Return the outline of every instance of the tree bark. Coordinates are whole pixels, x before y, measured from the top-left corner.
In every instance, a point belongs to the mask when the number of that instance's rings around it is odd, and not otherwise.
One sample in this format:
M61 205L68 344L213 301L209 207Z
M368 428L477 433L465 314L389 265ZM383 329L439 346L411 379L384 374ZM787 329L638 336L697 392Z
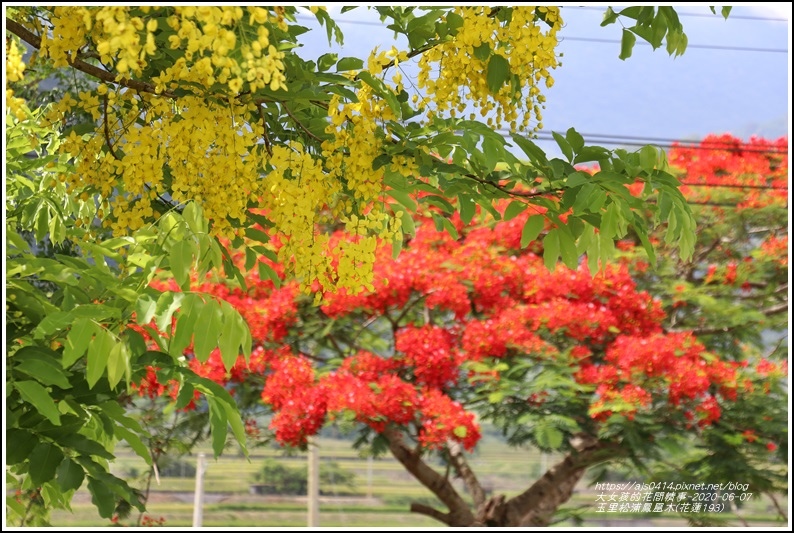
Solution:
M573 451L551 468L524 492L509 500L503 495L492 497L479 508L473 525L478 526L503 527L545 527L549 525L556 510L570 498L576 485L580 481L588 467L615 455L620 450L616 445L600 441L589 435L580 434L572 440Z
M410 510L433 518L449 526L459 527L548 527L556 510L570 498L577 483L581 480L588 467L621 454L619 444L601 441L590 435L580 434L573 437L571 441L572 451L546 472L524 492L508 500L504 495L498 495L485 499L481 486L466 462L459 448L450 447L450 461L466 484L475 501L476 511L461 497L452 485L448 476L442 476L422 460L421 453L408 447L395 429L389 428L384 433L392 453L408 472L437 496L450 511L446 512L421 504L413 503Z
M464 527L472 525L474 521L474 516L468 504L454 488L448 476L442 476L423 461L419 452L412 450L404 443L402 438L397 431L392 428L387 428L383 433L388 442L391 453L404 467L409 472L421 483L433 492L450 511L445 513L424 505L412 504L411 511L427 515L450 526Z

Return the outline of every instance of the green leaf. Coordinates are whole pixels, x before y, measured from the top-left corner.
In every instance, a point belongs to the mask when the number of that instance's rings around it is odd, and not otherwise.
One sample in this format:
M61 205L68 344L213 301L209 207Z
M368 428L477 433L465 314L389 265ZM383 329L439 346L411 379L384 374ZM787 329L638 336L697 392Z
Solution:
M201 327L197 327L194 336L194 352L197 359L201 362L205 362L209 359L210 353L218 346L218 339L221 328L221 311L216 301L210 300L203 307L197 319L197 323Z
M5 433L6 443L14 443L10 446L5 446L6 464L10 466L23 462L30 454L32 449L38 441L38 437L34 434L26 430L8 427Z
M15 362L14 370L24 373L35 378L39 382L45 385L53 385L65 389L71 388L67 375L56 358L58 354L48 349L37 346L26 346L17 351L14 355L13 360Z
M590 175L584 172L575 172L567 176L565 183L566 188L573 188L586 183L590 182Z
M190 201L185 206L181 214L191 231L195 234L207 233L207 223L203 216L203 211L201 206L197 202Z
M157 302L152 297L150 294L144 293L139 295L135 303L136 320L138 324L143 325L148 324L155 315Z
M55 403L46 388L36 381L26 381L14 381L13 386L17 389L24 400L32 405L34 409L47 418L53 425L61 425L60 414Z
M454 225L446 218L433 213L432 217L434 221L437 231L445 231L455 240L459 240L459 235Z
M566 135L566 139L568 143L576 154L584 148L584 140L582 136L572 127L567 130Z
M246 228L245 233L246 237L252 240L265 244L269 242L270 238L267 233L258 229L254 228Z
M608 7L604 14L603 21L602 19L601 26L603 27L613 23L618 19L618 13L614 12L612 8Z
M221 455L225 446L227 433L227 420L226 413L224 409L215 398L207 396L209 408L209 418L213 451L216 458Z
M398 120L402 118L402 109L399 101L393 91L382 82L381 80L374 77L367 71L362 71L358 73L357 77L371 87L375 93L383 98L394 113Z
M721 13L723 17L727 20L729 16L732 9L732 6L725 6L721 8Z
M559 228L552 228L547 234L543 240L543 246L544 250L543 255L544 264L549 271L553 272L556 266L556 263L560 255L560 251Z
M179 385L179 391L175 403L175 409L184 409L194 398L194 394L195 388L187 381Z
M107 366L109 354L115 343L114 339L107 330L101 329L96 336L94 341L88 346L88 354L86 366L86 381L91 389L103 375Z
M543 229L545 224L545 220L543 216L539 215L534 215L529 217L524 226L522 232L520 244L521 248L526 248L530 242L536 240L538 236Z
M120 440L126 441L131 448L142 458L143 458L148 465L152 465L152 459L148 448L137 434L122 426L114 426L114 435Z
M407 210L401 209L399 212L399 216L401 221L401 225L403 233L409 235L415 235L416 233L414 221L411 215Z
M539 447L543 449L556 450L562 446L564 434L554 426L547 424L539 424L534 429L534 437Z
M557 228L557 232L560 248L560 253L563 261L566 266L574 271L578 267L579 259L579 255L577 251L576 244L566 226L561 228ZM573 220L573 218L569 218L569 222Z
M388 195L392 197L396 200L402 205L406 207L410 212L415 212L417 208L416 202L411 198L407 192L399 190L393 189L387 191Z
M248 451L246 445L246 434L244 425L238 409L235 403L219 400L220 404L224 409L227 421L236 439L240 445L245 455L248 456Z
M259 278L264 281L264 280L269 279L273 282L276 288L279 288L281 284L281 280L278 274L274 269L264 262L260 261L258 264L258 268Z
M169 353L172 357L177 358L182 356L185 349L189 345L192 338L198 316L204 305L203 299L196 295L186 295L183 300L177 320L173 336L169 345Z
M100 443L81 434L75 433L70 433L58 437L56 441L62 448L74 450L85 456L95 456L110 460L115 459L115 456L111 453Z
M72 312L58 311L46 316L38 325L34 331L34 338L38 339L42 339L66 328L75 321L75 316L70 313Z
M157 326L160 331L166 332L170 332L171 328L171 319L173 314L181 305L184 297L184 293L178 293L167 291L161 294L157 302L155 317Z
M129 377L131 373L129 354L127 347L124 343L115 343L108 354L107 367L108 380L111 388L114 388L125 374Z
M404 235L402 231L398 231L395 235L394 239L392 241L392 258L396 260L402 250L404 243Z
M494 391L488 395L488 402L492 404L500 403L504 398L504 392L500 391Z
M56 213L50 218L48 228L49 226L49 236L52 243L57 244L62 242L66 237L66 230L62 220L61 216Z
M336 63L338 59L338 55L335 53L327 53L320 56L317 61L317 67L320 72L324 72L328 70Z
M84 355L87 349L94 337L102 329L96 323L88 319L80 318L75 320L65 342L63 358L62 364L64 368L68 368L75 362Z
M458 426L454 428L453 433L455 436L461 439L465 438L467 435L467 428L464 426Z
M608 149L598 146L585 146L577 155L574 159L573 164L578 164L586 162L598 161L601 167L605 169L607 168L609 153Z
M639 152L640 165L648 172L650 172L655 168L657 161L657 150L653 146L647 145L641 148Z
M489 43L485 42L473 48L473 53L476 58L483 62L487 60L491 55L491 48Z
M244 322L237 316L237 312L230 305L228 309L224 308L223 326L221 327L220 338L218 343L221 353L221 357L227 370L231 369L237 360L240 350L240 342L243 337Z
M40 485L52 480L55 476L56 470L65 457L59 447L41 441L33 450L29 457L29 468L28 472L32 482L36 485Z
M503 85L507 82L510 77L510 66L508 61L505 57L495 53L490 58L487 69L486 78L489 90L493 94L497 94Z
M533 142L517 134L511 134L511 137L532 162L543 165L548 165L548 160L544 151Z
M514 218L519 214L526 210L528 204L522 201L518 200L514 200L509 204L505 210L503 218L504 221L508 221ZM522 248L526 246L523 243Z
M475 213L475 202L470 196L466 195L461 192L458 196L458 201L460 209L460 213L461 219L464 224L469 224L471 221Z
M337 72L349 71L354 70L360 70L364 68L364 63L362 59L355 57L344 57L337 62Z
M84 478L84 469L69 457L65 457L57 469L56 477L57 482L62 491L76 490L82 485Z
M88 477L88 488L92 496L92 503L96 506L100 516L104 518L111 518L115 510L115 497L113 491L104 483L93 477Z
M188 290L190 279L190 275L193 265L195 248L192 241L184 240L175 243L172 247L169 254L170 268L171 272L174 276L179 286L184 290Z
M505 153L503 140L501 138L497 139L490 137L484 137L482 144L482 152L485 158L488 172L492 172L496 168L498 164L505 161Z
M630 57L631 57L633 48L636 41L635 35L630 31L624 28L622 32L621 47L621 51L619 57L622 61Z

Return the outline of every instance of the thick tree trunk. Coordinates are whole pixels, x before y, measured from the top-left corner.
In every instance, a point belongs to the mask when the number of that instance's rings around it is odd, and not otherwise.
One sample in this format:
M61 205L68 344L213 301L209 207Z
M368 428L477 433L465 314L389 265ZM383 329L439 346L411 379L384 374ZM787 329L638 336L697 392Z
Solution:
M617 450L616 446L602 442L591 436L580 434L571 441L574 450L551 468L527 490L508 501L504 496L496 496L487 501L478 511L475 525L503 527L514 527L518 526L543 527L548 526L556 510L570 498L576 485L581 479L588 467L609 457L614 455Z
M383 434L388 441L390 450L393 455L403 466L410 473L419 481L436 495L450 511L446 513L424 505L415 503L411 505L411 511L429 516L450 526L463 527L472 525L474 521L474 516L469 506L466 502L454 488L448 476L442 476L423 461L419 450L413 450L403 442L402 435L388 427Z
M422 460L420 451L409 448L397 432L388 429L384 434L387 438L391 452L409 473L434 493L450 511L446 512L421 504L411 504L411 511L429 516L447 525L455 527L481 526L500 527L548 527L556 510L570 498L576 485L581 479L588 467L614 456L619 450L616 445L599 441L594 437L582 434L573 438L571 444L574 450L551 468L524 492L509 500L502 494L486 499L481 486L466 462L459 447L450 446L450 462L465 483L475 500L475 510L460 496L453 486L448 475L442 476Z

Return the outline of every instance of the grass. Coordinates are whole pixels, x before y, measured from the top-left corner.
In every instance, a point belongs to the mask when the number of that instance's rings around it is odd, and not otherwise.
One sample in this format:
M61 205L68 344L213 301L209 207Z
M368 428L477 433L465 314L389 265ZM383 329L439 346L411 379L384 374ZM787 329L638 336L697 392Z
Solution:
M356 485L352 493L348 487L321 487L332 495L320 497L320 527L437 527L442 524L427 517L409 512L410 502L415 501L439 506L431 492L416 481L391 457L369 460L360 458L348 441L320 440L321 461L333 460L342 468L356 473ZM248 491L265 457L276 457L291 467L306 465L306 454L287 456L279 449L258 449L248 460L233 453L214 459L209 448L197 450L207 453L207 467L204 479L205 497L202 524L208 527L305 527L307 523L306 497L281 497L254 495ZM485 439L481 453L471 459L472 467L485 487L509 497L527 488L537 476L543 461L549 467L556 461L552 456L542 460L538 452L512 449L494 439ZM166 527L192 526L194 477L185 477L161 477L159 486L152 482L148 514L154 518L164 517ZM595 512L596 493L583 481L565 507L572 508L585 506L583 527L626 525L639 522L644 526L687 526L685 521L669 513L646 515ZM57 527L86 527L107 526L110 522L99 517L87 491L83 488L76 493L71 512L53 510L50 523ZM742 517L754 526L781 526L775 519L771 504L757 500L743 508ZM120 453L112 467L113 472L122 477L133 468L145 473L147 465L131 452ZM732 526L742 526L733 515L724 515ZM134 486L143 488L141 478L128 481ZM184 460L194 463L195 455ZM575 524L567 522L559 525L570 527ZM136 515L126 522L133 525Z

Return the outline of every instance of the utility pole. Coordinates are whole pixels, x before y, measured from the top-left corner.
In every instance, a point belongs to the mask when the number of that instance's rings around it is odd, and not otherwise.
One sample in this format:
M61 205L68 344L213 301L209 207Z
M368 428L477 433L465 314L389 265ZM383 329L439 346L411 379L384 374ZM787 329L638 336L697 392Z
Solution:
M205 472L205 453L199 453L197 459L196 477L194 499L193 519L192 528L202 527L203 505L203 499L204 493L203 480Z
M316 439L312 438L308 444L308 507L308 527L319 527L319 445Z
M373 458L371 454L367 460L367 497L372 498L372 485L373 463Z

